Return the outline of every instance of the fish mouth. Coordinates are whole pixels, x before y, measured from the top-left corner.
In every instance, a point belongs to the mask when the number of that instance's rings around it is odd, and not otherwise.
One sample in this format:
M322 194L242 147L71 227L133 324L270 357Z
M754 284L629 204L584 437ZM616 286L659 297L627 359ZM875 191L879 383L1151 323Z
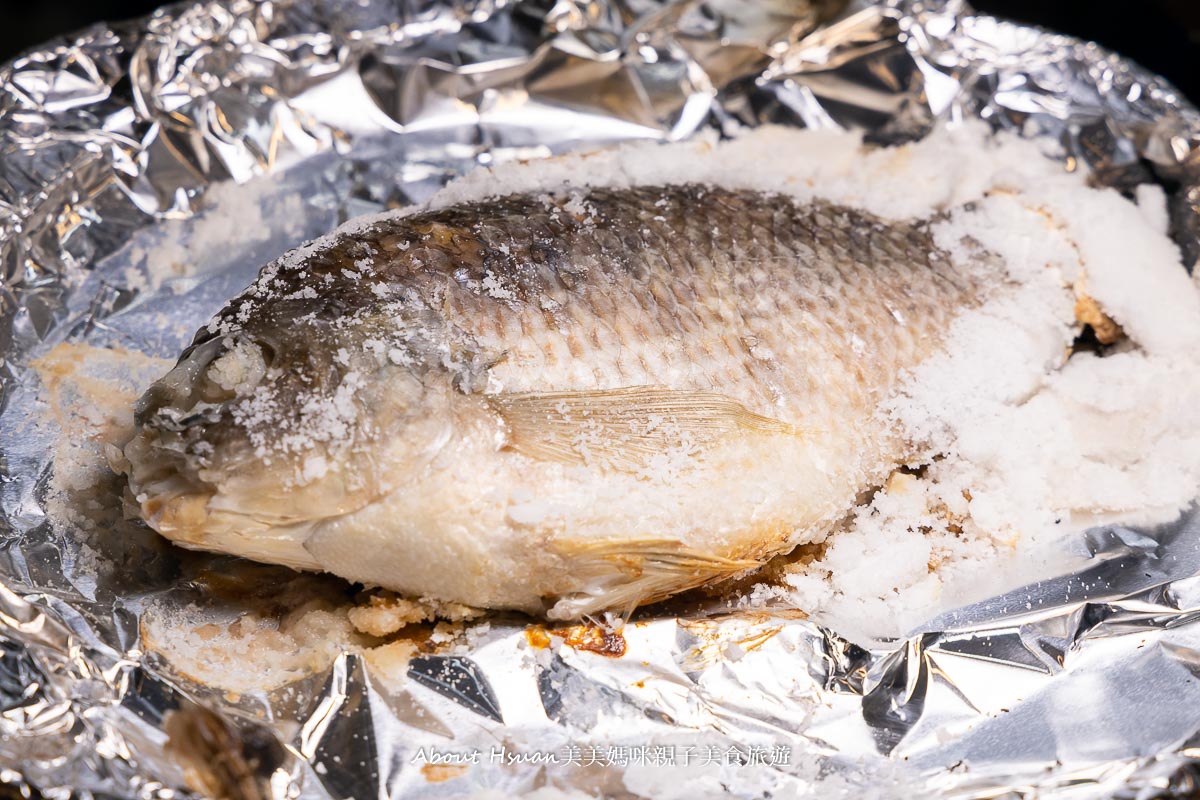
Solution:
M182 448L177 435L170 432L143 428L125 445L121 453L122 462L117 469L127 477L129 499L149 526L172 540L200 543L209 521L209 502L217 495L217 488L199 477L199 468Z
M236 555L264 562L281 564L295 569L320 570L320 565L303 547L314 521L306 519L284 519L244 513L225 507L220 486L200 479L193 464L176 450L146 442L143 431L126 448L128 490L127 501L150 528L177 545L188 549ZM153 464L153 474L144 475L146 464Z

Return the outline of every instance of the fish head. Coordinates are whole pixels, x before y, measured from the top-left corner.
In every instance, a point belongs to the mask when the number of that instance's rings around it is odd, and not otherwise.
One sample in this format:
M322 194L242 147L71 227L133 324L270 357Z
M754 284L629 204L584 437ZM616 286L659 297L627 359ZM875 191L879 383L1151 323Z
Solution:
M302 545L306 533L319 521L354 512L397 489L432 462L457 432L470 429L457 420L465 390L481 367L460 337L446 334L440 319L424 310L375 309L369 314L307 313L274 305L236 326L203 330L173 368L146 391L135 408L135 433L122 452L131 495L142 518L160 533L188 547L231 552L302 568L315 567Z

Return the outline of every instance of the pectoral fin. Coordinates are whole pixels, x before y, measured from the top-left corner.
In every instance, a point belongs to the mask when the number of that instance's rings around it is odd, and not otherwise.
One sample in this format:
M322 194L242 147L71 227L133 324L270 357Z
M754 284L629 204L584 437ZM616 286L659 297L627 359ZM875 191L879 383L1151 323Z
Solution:
M654 457L668 451L687 454L699 452L724 437L755 435L799 435L798 427L749 411L743 405L722 394L684 391L652 387L625 387L611 390L497 394L488 398L493 408L500 414L507 428L507 447L531 458L631 470L641 469Z

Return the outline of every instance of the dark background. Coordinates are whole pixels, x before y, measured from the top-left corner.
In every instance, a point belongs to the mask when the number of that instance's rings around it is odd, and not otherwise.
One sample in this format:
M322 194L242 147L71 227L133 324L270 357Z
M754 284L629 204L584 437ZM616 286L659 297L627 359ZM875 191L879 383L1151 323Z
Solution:
M974 6L980 11L1041 26L1095 41L1118 51L1168 78L1188 97L1200 101L1200 0L1010 0L974 0ZM99 20L116 20L145 15L162 3L151 0L0 0L0 62L57 35L67 33Z

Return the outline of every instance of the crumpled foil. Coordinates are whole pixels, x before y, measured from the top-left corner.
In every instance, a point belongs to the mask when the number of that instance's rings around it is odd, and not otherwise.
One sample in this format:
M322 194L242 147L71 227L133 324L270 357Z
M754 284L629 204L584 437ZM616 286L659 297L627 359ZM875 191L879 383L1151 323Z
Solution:
M730 610L719 603L637 616L623 631L625 655L616 658L565 645L533 648L527 620L500 616L474 626L464 648L421 651L399 686L380 680L361 653L348 650L283 690L232 695L178 674L145 641L141 617L152 605L205 598L204 572L237 571L230 559L181 552L118 516L92 520L84 493L65 523L53 511L55 461L67 422L50 420L32 360L63 341L169 356L271 256L354 215L423 199L448 179L478 165L631 139L680 140L702 129L777 124L861 129L880 143L917 138L940 121L972 117L1045 141L1047 154L1122 190L1153 182L1168 190L1174 236L1191 264L1200 253L1199 115L1168 83L1095 45L978 15L956 0L895 0L877 5L816 0L544 0L462 3L421 0L221 0L173 6L135 23L96 26L0 66L0 788L4 796L318 798L508 796L548 786L609 797L1194 797L1200 773L1200 510L1153 531L1110 526L1086 533L1087 568L934 618L900 641L856 644L788 609ZM250 220L233 231L212 213L229 202Z

